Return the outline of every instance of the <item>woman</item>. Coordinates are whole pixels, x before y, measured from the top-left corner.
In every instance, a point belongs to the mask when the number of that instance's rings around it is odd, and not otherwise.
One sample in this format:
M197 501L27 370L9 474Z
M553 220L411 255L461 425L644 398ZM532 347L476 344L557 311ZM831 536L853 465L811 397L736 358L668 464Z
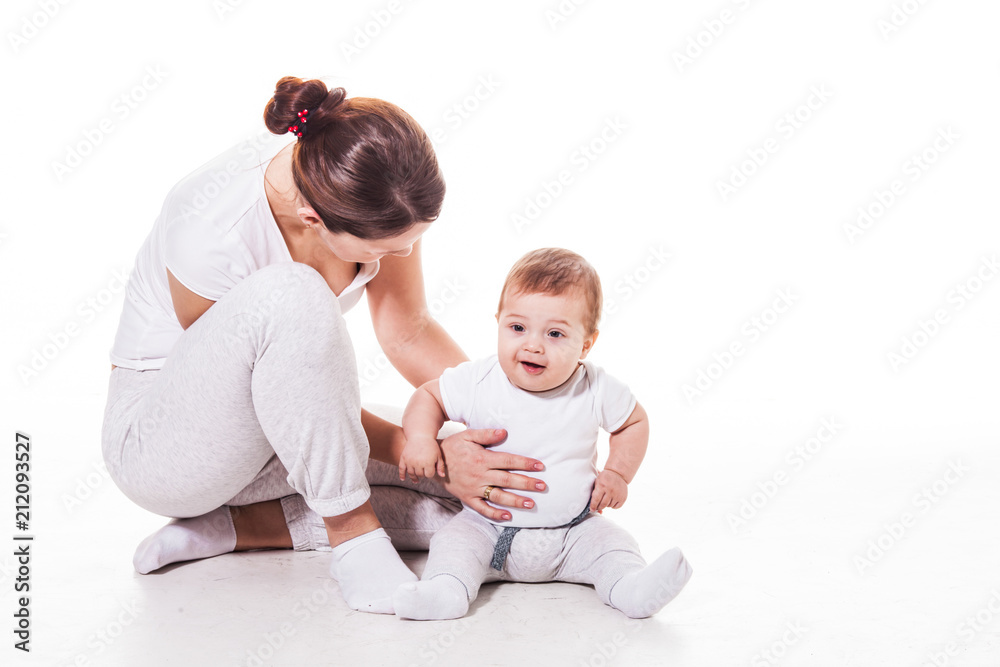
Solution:
M434 495L416 494L419 503L384 498L377 514L369 483L391 484L403 444L402 429L361 409L355 360L342 315L366 293L377 338L389 361L416 387L467 357L427 312L420 265L420 238L439 214L445 189L432 148L423 130L402 109L378 99L347 98L343 89L328 90L322 81L284 77L264 110L265 125L277 138L258 149L235 148L192 173L172 189L152 231L137 256L111 358L113 363L102 445L109 472L126 496L150 511L178 518L140 544L133 563L142 574L174 562L248 549L333 547L332 573L352 609L392 614L391 595L399 584L416 579L399 558L379 518L400 536L429 533L444 523L453 509ZM497 521L510 516L482 499L487 486L535 490L541 482L507 470L540 470L539 461L482 449L503 439L503 431L465 431L446 438L442 446L448 461L447 491ZM506 507L522 506L527 499L498 489L489 500ZM424 484L421 491L447 497L440 486Z

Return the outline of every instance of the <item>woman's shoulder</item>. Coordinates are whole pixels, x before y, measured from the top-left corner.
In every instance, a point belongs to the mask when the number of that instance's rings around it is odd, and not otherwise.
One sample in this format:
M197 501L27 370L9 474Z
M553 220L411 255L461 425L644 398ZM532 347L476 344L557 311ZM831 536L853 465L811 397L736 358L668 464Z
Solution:
M179 180L170 191L165 201L162 214L168 224L191 223L215 227L218 232L225 233L244 215L255 207L264 195L263 182L265 169L270 161L288 142L287 138L268 135L244 140L209 160Z
M251 155L244 146L238 145L221 154L181 180L166 201L157 224L161 228L158 234L164 265L186 286L197 294L215 300L247 276L266 265L289 259L287 248L273 220L264 190L263 173L270 158L261 160L272 151L277 152L283 144L272 144L265 150L254 149Z

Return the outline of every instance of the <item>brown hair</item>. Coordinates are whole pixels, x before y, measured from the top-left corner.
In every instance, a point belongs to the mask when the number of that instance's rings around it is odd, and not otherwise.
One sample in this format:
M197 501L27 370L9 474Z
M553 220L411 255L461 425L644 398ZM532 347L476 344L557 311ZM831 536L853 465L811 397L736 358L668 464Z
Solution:
M299 124L298 112L308 110L307 131L296 142L292 158L292 171L295 184L304 199L317 213L331 233L344 232L366 240L389 238L404 232L416 223L433 221L439 216L445 192L445 185L431 144L425 132L411 116L393 104L374 98L347 98L344 88L330 89L319 79L305 80L289 76L278 80L274 94L265 107L264 120L269 131L279 135L287 133L290 125Z
M529 252L518 260L511 269L505 281L498 306L498 313L502 310L505 298L509 295L525 293L541 293L559 295L572 291L578 291L587 299L587 312L584 324L588 335L596 332L603 305L603 299L600 279L595 269L581 256L571 251L560 248L543 248Z

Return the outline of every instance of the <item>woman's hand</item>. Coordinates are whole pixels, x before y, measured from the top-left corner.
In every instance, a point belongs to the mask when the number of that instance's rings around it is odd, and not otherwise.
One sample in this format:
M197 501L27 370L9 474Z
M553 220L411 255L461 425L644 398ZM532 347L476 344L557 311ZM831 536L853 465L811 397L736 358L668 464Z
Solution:
M526 490L541 491L546 488L544 482L533 478L508 472L512 470L539 471L544 469L544 464L534 459L513 454L490 451L487 447L503 441L507 431L488 429L468 429L447 437L442 441L441 446L447 469L447 476L443 482L446 489L464 503L485 517L497 521L511 520L510 513L491 506L483 498L487 486L497 487L490 493L490 502L500 506L529 508L534 506L533 501L515 494L510 490Z

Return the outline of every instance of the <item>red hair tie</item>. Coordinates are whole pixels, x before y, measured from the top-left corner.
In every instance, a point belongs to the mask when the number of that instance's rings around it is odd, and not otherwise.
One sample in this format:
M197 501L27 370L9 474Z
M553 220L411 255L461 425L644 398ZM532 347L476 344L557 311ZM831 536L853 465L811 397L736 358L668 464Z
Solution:
M303 137L306 132L306 124L309 111L307 110L303 110L296 113L299 119L298 124L288 126L288 131L298 137Z

